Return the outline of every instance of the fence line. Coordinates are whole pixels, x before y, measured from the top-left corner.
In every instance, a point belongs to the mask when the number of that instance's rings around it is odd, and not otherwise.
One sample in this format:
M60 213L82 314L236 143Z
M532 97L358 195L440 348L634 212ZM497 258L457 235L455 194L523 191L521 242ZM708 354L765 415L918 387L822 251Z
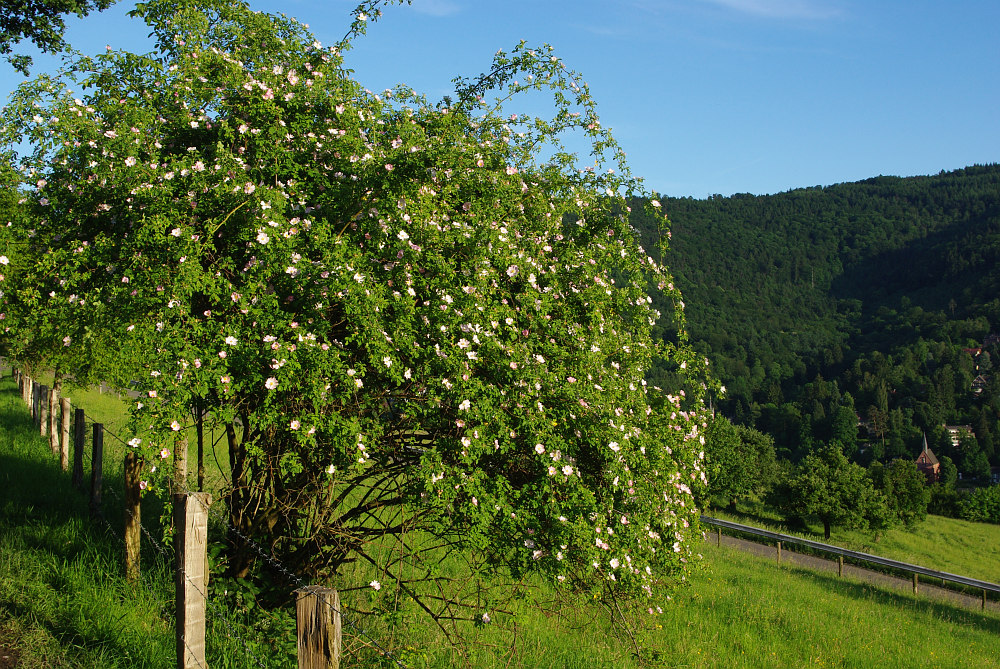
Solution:
M782 544L795 544L839 556L838 562L840 575L842 575L843 559L848 558L854 561L878 565L912 574L914 594L918 591L919 574L982 591L982 609L986 608L987 592L1000 594L1000 585L990 582L954 574L847 549L806 539L705 516L701 516L701 522L717 527L720 540L722 529L758 536L776 541L777 558L780 563Z
M170 556L142 522L139 500L140 462L127 442L102 424L87 421L83 409L76 407L74 430L70 430L70 399L60 397L15 368L13 374L40 434L50 436L50 448L64 471L69 470L70 434L73 438L72 483L82 489L84 463L88 459L91 468L89 506L92 517L102 520L109 531L123 544L125 572L130 581L140 583L157 601L161 601L148 586L140 568L139 545L143 534L163 559ZM309 584L210 508L210 496L186 490L186 478L174 480L175 512L179 506L188 509L200 506L206 520L211 516L227 531L237 536L267 563L295 585L297 653L300 667L339 667L341 648L341 625L346 623L357 635L366 638L382 655L404 669L405 665L370 634L352 621L345 613L335 590ZM182 669L205 668L205 604L218 611L223 609L208 596L207 524L193 530L199 539L195 553L185 554L179 545L175 566L177 666ZM120 538L102 511L105 433L126 447L122 474L125 482L124 499L109 491L123 506L124 536ZM246 652L261 669L265 667L223 612L221 618L227 628L227 636L240 642ZM191 596L202 611L193 611L190 618L181 609ZM174 528L186 528L190 517L186 513L175 515ZM87 424L92 427L91 453L85 448ZM179 458L178 469L186 472L185 453ZM195 624L185 629L185 620Z

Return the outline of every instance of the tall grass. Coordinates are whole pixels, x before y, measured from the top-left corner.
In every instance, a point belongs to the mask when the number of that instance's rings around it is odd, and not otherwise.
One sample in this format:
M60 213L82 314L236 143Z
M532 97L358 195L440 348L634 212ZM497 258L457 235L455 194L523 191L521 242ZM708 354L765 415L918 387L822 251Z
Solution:
M647 650L645 665L677 667L763 667L788 666L889 667L1000 667L1000 615L961 608L772 562L706 543L704 561L660 615L636 614L646 623L631 632ZM135 587L122 578L120 529L109 497L106 523L88 518L84 496L75 492L31 424L9 381L0 383L0 640L13 642L21 656L19 667L149 668L172 666L174 661L172 599L169 568L154 550L144 555L144 581ZM497 614L488 625L458 624L471 643L458 650L431 623L401 624L401 619L420 621L408 603L403 618L374 616L355 619L369 636L347 629L348 666L397 666L379 655L375 644L391 649L406 666L417 668L476 667L629 668L643 666L633 654L633 639L613 623L611 612L597 604L563 599L536 581L533 600L513 601L511 617ZM246 597L238 607L231 594L210 606L210 667L295 667L290 611L262 612ZM359 609L370 592L362 590L344 593ZM937 536L943 542L953 541L945 523ZM915 541L931 545L936 536L931 532Z
M164 619L169 600L169 573L165 565L147 564L144 583L133 586L124 579L116 527L87 518L87 499L71 487L68 475L62 472L7 380L0 395L0 629L5 637L14 640L21 654L19 669L37 667L151 668L168 666L173 654L173 635Z

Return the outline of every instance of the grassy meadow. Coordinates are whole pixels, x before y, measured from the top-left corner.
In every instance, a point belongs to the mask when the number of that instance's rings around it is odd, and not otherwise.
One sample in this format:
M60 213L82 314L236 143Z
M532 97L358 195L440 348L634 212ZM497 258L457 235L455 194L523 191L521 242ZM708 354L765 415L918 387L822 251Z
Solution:
M877 542L871 532L833 527L830 540L824 540L822 527L819 523L804 528L790 528L777 515L765 511L735 512L712 509L706 515L834 545L938 570L1000 584L1000 526L986 523L979 523L931 515L913 528L897 527L882 534Z
M966 609L762 559L708 542L701 547L704 559L685 586L678 589L661 616L636 615L644 624L632 631L636 642L649 649L642 663L636 660L631 636L615 630L609 611L597 604L562 600L535 583L533 599L514 603L511 617L496 615L493 624L463 629L471 641L463 652L452 649L440 631L408 610L404 622L373 617L358 621L367 636L345 627L346 666L399 666L378 656L374 643L393 649L407 667L543 667L562 668L839 666L843 667L1000 667L1000 615ZM105 521L89 519L84 495L75 491L33 426L9 379L0 383L0 644L17 649L19 667L167 668L174 665L172 591L169 563L145 542L143 582L133 586L123 578L118 499L109 491L121 481L106 473ZM294 667L294 638L288 628L289 615L229 607L222 611L210 604L209 661L211 667ZM914 532L910 548L904 536L887 535L876 548L914 551L902 558L930 566L934 544L948 559L937 568L964 573L962 565L996 560L983 554L993 527L932 518ZM85 393L73 398L98 420L102 409L87 406ZM361 609L364 590L346 594ZM533 600L550 600L549 606L536 606Z

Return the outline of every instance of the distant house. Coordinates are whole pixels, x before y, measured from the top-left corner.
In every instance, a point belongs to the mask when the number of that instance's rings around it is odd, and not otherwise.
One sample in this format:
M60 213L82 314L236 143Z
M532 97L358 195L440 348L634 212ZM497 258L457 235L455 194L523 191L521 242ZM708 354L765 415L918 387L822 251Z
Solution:
M973 437L975 436L971 425L945 425L943 426L948 433L953 447L958 448L962 437L964 436Z
M971 389L973 393L977 395L983 392L988 384L988 378L984 375L981 374L976 376L973 380L971 384Z
M940 464L932 450L928 446L925 434L924 437L922 450L916 460L916 465L919 471L923 472L927 478L928 483L934 483L938 481L940 477Z
M962 348L963 352L967 353L974 358L980 355L983 349L976 347L978 348Z

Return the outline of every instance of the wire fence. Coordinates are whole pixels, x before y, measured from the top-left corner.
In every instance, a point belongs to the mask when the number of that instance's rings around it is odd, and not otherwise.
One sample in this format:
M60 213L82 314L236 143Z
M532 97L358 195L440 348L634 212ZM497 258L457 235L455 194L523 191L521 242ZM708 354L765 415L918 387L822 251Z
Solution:
M48 389L14 368L13 373L40 433L48 433L54 454L61 454L62 468L67 469L68 453L72 452L72 465L75 475L81 469L90 471L90 508L92 516L121 549L127 563L134 558L137 567L143 554L152 561L151 568L137 569L134 582L156 603L167 624L172 624L176 632L179 666L188 667L207 667L203 649L195 648L199 642L178 624L181 586L189 586L208 609L202 620L201 640L205 639L204 623L211 623L212 635L208 642L225 642L227 651L225 657L216 652L213 666L256 667L267 669L276 665L260 651L261 639L248 637L248 629L254 625L236 619L238 614L225 601L226 591L220 596L208 587L207 573L202 581L188 572L192 561L183 559L180 546L169 546L168 542L175 541L179 520L174 518L173 536L169 526L152 527L143 522L139 505L132 507L128 501L126 455L134 452L129 435L118 432L126 425L124 404L112 430L105 424L86 419L86 414L77 407L71 425L62 424L68 412L64 409L57 418L45 408L52 406ZM258 558L295 587L297 615L301 615L300 602L310 598L327 618L338 621L336 647L341 647L339 636L341 627L394 666L405 668L404 662L340 604L338 595L332 598L324 595L325 589L312 586L308 579L290 569L251 537L234 526L224 512L205 501L205 495L188 488L185 479L175 482L173 494L194 500L218 533L226 537L235 537ZM126 517L134 522L147 549L130 558ZM297 653L303 652L302 632L300 628L296 637ZM112 457L104 458L104 435L110 437L106 449ZM165 581L170 578L177 586L172 594ZM85 477L81 477L80 487L85 489ZM72 443L64 443L68 435L72 435ZM113 520L117 512L121 525ZM207 554L200 559L207 566ZM217 443L213 432L210 442ZM233 657L234 650L242 657Z

